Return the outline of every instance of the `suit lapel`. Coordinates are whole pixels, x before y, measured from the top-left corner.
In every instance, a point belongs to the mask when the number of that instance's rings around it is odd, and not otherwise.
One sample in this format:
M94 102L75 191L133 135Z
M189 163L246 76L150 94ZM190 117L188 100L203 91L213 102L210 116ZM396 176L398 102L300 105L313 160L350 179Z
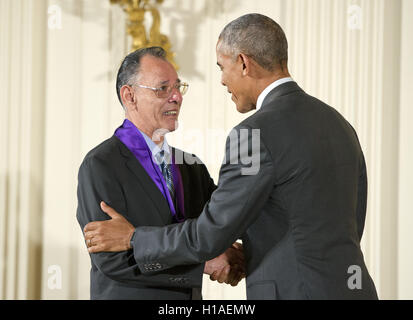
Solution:
M189 219L190 209L188 206L188 203L190 192L188 189L188 175L185 164L176 164L177 167L180 173L182 181L183 198L184 202L183 206L184 206L185 217Z
M202 196L202 192L199 187L200 182L201 184L200 176L197 170L197 165L194 164L190 165L185 162L177 165L181 175L184 197L184 204L185 218L188 219L193 218L197 218L200 212L198 208L198 204Z
M136 179L140 184L142 188L141 188L152 201L157 210L156 209L157 213L165 224L169 224L171 220L171 215L169 207L164 197L153 181L149 175L132 153L123 143L116 138L119 143L120 152L125 158L126 165L129 170L135 175Z

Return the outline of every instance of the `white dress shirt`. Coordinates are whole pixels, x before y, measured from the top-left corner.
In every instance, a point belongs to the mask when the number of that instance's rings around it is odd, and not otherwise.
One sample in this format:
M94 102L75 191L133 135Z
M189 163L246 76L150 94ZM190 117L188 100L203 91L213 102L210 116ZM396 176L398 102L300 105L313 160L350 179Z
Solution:
M165 135L164 138L163 143L161 147L154 142L144 133L140 130L138 129L141 133L145 140L150 150L151 150L154 162L158 164L159 168L161 169L159 161L160 161L160 157L159 153L163 150L164 152L164 156L166 160L170 161L170 148L168 144Z
M265 98L272 90L278 86L287 82L295 81L290 77L286 77L277 80L265 88L259 96L257 101L256 108L257 112L260 109Z

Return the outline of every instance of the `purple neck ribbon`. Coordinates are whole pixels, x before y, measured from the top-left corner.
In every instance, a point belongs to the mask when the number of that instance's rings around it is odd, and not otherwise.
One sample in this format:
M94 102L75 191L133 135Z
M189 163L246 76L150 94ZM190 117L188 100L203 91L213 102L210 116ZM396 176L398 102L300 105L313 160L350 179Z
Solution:
M178 210L181 214L178 214L175 208L174 202L167 187L165 180L159 167L155 161L151 151L141 133L133 123L127 119L125 119L122 125L118 128L116 130L114 134L132 153L140 163L167 201L173 218L178 222L182 222L185 220L184 215L184 196L182 178L179 169L175 163L174 156L172 152L172 159L171 168L176 197L176 203Z

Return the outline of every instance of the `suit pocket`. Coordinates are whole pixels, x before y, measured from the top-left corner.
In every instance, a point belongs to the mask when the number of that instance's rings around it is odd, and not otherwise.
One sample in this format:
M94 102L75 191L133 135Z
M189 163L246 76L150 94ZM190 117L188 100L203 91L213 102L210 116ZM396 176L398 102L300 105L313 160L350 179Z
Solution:
M261 281L254 283L250 284L247 288L247 299L250 300L276 300L278 299L276 282L272 281Z

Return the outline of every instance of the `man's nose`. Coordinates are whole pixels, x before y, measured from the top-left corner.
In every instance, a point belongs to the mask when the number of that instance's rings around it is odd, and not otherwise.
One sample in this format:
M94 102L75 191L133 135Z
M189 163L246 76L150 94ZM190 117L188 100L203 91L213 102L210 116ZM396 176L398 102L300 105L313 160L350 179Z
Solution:
M179 103L181 103L183 99L182 95L179 90L180 89L174 88L173 87L171 95L169 100L171 101L169 102L175 101Z

